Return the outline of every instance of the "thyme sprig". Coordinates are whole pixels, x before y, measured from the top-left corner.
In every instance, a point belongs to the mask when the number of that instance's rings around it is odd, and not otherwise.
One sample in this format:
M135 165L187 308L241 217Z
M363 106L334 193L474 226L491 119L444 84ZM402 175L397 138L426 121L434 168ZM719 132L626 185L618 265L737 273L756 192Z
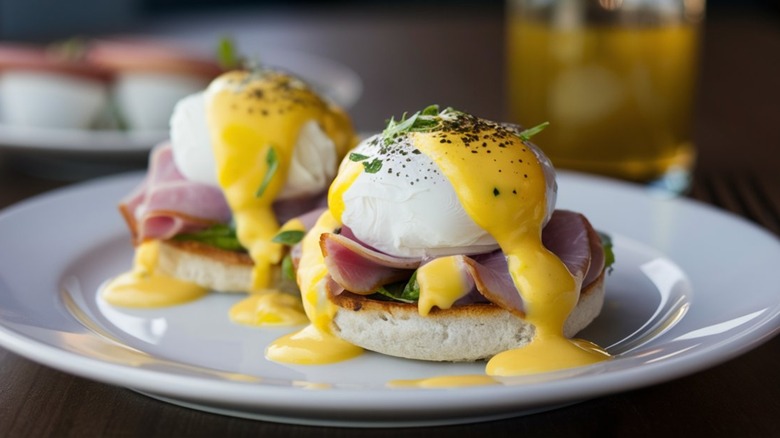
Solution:
M399 134L410 132L429 132L439 125L443 119L459 112L449 107L440 112L438 105L433 104L415 113L407 118L407 113L404 113L398 122L392 116L382 134L382 138L385 144L390 144Z
M388 120L386 128L382 132L379 137L380 141L386 146L390 146L400 134L412 132L431 132L441 125L443 121L453 119L457 117L462 113L450 107L440 110L438 105L432 104L408 117L405 112L397 122L393 116ZM367 173L377 173L382 167L383 161L379 158L373 157L354 152L349 154L349 160L362 163Z
M523 141L527 141L542 131L548 126L550 122L546 121L542 123L530 128L524 130L517 134L519 138Z
M449 107L440 112L438 105L432 104L408 117L405 112L397 122L392 116L388 121L386 127L382 132L380 138L383 143L388 146L401 134L411 132L429 132L435 129L444 120L456 116L459 112ZM367 173L376 173L380 171L383 163L381 159L353 152L349 154L349 159L354 162L361 162L364 168Z
M219 64L224 70L240 69L246 66L247 61L244 57L240 56L233 39L227 36L223 36L218 40L216 51L216 57Z

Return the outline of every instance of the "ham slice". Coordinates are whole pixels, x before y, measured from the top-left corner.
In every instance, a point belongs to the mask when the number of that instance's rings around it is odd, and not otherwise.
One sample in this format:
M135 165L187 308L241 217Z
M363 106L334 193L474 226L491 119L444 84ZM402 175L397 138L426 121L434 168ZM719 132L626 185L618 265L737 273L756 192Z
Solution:
M509 272L505 254L498 250L489 253L466 258L466 265L470 274L474 279L477 291L489 301L519 316L524 316L523 304Z
M119 208L129 227L136 243L149 239L168 239L178 234L195 232L212 225L230 222L232 213L220 188L186 179L176 167L170 143L166 142L155 147L151 153L147 175L140 185L120 202ZM326 203L327 191L316 196L276 201L273 208L279 222L283 223L292 218L299 217L307 212L317 208L321 210Z
M588 229L590 225L583 215L575 212L564 210L556 210L542 232L542 242L544 246L559 257L579 283L583 281L591 262L591 247Z
M588 226L588 236L591 252L591 259L589 268L583 282L583 288L585 288L598 279L605 267L606 259L600 235L598 233L590 224L587 220L583 217Z
M583 278L587 278L590 271L594 272L593 281L603 268L604 258L598 235L584 216L578 213L565 210L555 210L542 233L542 243L549 250L558 256L577 280L577 284L583 284ZM519 316L524 316L524 309L521 296L517 292L508 269L506 258L502 252L495 251L491 253L475 256L467 260L468 269L475 280L477 290L489 301ZM597 248L601 253L601 263L597 271L592 268L594 258L592 254Z
M406 279L425 261L419 259L394 257L364 246L347 232L342 234L322 234L320 243L331 280L339 285L338 289L364 295L372 294L379 286ZM578 213L564 210L556 210L542 233L542 241L546 248L558 256L580 283L586 286L599 276L604 266L604 256L599 236L584 216ZM509 271L505 255L500 250L489 253L469 256L461 255L463 268L474 283L474 290L460 300L458 304L487 300L519 316L524 316L523 302L515 287Z
M166 142L154 148L151 154L147 176L135 190L121 201L119 207L130 229L136 243L149 239L168 239L180 233L196 231L215 224L230 222L231 212L220 188L188 180L179 172L174 163L171 145Z
M374 293L380 286L397 281L408 279L421 263L420 259L394 257L368 248L345 236L331 233L323 233L320 238L320 245L325 261L326 268L334 281L352 293L366 295Z

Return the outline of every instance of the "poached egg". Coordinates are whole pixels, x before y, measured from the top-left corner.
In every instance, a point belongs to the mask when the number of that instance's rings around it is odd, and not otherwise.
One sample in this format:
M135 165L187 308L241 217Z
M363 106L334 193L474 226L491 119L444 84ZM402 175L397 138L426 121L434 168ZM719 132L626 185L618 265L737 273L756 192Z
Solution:
M353 165L353 160L371 156L360 162L375 163L376 171L361 171L334 204L344 206L340 214L343 225L348 226L358 239L370 246L395 256L430 258L450 255L486 253L499 248L499 244L489 232L479 226L465 210L452 183L433 159L419 150L411 136L401 136L389 145L381 133L362 141L341 164L342 171ZM550 161L535 145L527 143L543 171L543 185L546 204L543 225L548 222L554 208L557 192L554 169ZM485 141L477 141L471 146L475 154L496 154L496 160L503 159L500 146L496 151ZM496 173L509 175L503 179L523 176L510 160ZM454 120L458 113L452 111L444 111L438 116L445 120ZM517 130L515 126L507 126L508 131Z
M328 174L332 174L336 161L335 156L343 156L354 143L354 135L349 118L344 111L322 98L301 80L282 72L273 70L242 70L225 73L211 83L205 93L205 111L217 183L222 190L232 211L238 240L247 251L254 262L252 291L270 288L272 277L271 267L280 263L284 246L271 240L281 230L272 206L287 186L289 196L326 188Z
M187 179L218 187L217 169L210 131L207 120L207 93L202 91L185 97L176 104L170 122L170 136L174 160L178 169ZM286 182L276 199L290 199L322 193L336 174L339 160L343 154L338 151L335 143L322 129L315 119L310 119L302 124L293 150Z

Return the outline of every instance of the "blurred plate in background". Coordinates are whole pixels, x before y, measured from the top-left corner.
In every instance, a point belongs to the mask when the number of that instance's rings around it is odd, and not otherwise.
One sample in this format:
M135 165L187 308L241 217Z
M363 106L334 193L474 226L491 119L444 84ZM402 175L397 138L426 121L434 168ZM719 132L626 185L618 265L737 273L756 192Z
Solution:
M56 129L17 127L0 124L0 152L7 155L14 168L26 173L49 179L64 180L78 180L145 167L149 150L156 144L168 138L168 131L135 131L68 129ZM317 91L347 109L353 106L362 95L362 80L351 68L326 58L295 51L259 49L260 53L257 57L265 65L285 70L295 74L311 84Z

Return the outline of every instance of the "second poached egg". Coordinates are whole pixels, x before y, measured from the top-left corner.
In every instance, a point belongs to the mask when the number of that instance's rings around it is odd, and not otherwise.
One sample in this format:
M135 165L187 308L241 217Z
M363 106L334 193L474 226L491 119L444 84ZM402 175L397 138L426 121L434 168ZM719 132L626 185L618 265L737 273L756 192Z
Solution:
M206 92L198 92L188 96L178 102L170 119L170 135L176 167L187 179L214 186L218 186L216 166L210 131L207 121L206 110L207 97ZM286 182L276 199L292 199L305 196L315 195L324 191L336 174L339 155L335 144L323 131L317 121L312 119L304 123L301 127L294 147Z

